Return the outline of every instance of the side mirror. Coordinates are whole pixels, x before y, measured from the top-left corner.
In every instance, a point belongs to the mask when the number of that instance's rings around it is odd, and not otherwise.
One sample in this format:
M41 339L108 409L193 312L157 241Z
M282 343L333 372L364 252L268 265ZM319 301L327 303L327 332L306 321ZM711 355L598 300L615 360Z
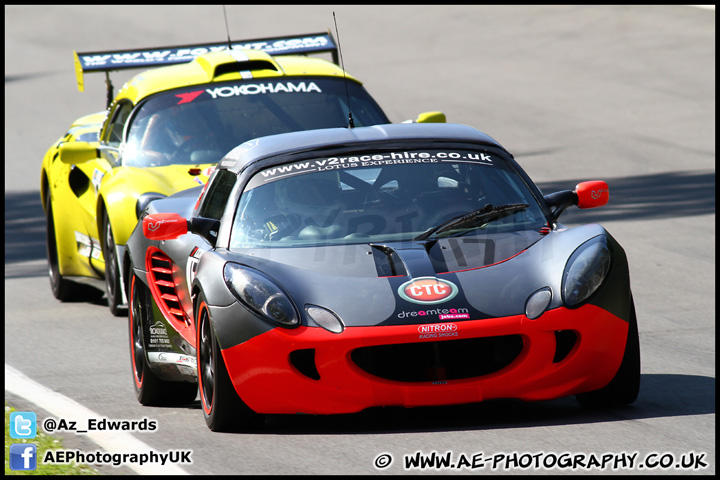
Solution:
M607 183L603 181L586 181L578 184L575 189L578 199L577 205L580 209L584 209L600 207L606 205L609 200L609 189Z
M426 112L419 114L414 123L446 123L446 117L444 113L440 112Z
M217 240L217 236L220 224L220 220L198 217L194 217L189 220L176 213L155 213L144 217L142 226L144 236L150 240L172 240L177 238L182 235L189 233L195 233L201 236L214 246Z
M596 208L603 206L608 203L609 197L609 189L607 183L603 181L588 181L577 184L575 190L565 190L543 196L545 200L550 207L554 207L552 214L554 220L557 220L563 211L570 206L575 205L582 209Z
M187 219L176 213L157 213L148 215L143 218L143 223L142 227L144 236L150 240L171 240L189 232Z
M88 142L76 141L61 144L59 148L59 158L61 162L70 165L79 164L99 157L99 153L97 148Z
M446 117L444 113L440 112L426 112L419 114L415 120L406 120L401 123L446 123Z

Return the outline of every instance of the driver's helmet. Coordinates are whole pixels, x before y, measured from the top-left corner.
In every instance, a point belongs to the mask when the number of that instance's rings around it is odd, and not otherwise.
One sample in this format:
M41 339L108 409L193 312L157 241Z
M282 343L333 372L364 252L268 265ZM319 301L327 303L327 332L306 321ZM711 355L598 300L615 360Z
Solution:
M285 215L295 214L306 217L328 216L340 206L340 195L341 189L339 175L336 171L321 172L300 174L276 182L275 197L278 209Z
M208 127L201 112L196 108L173 107L166 111L165 122L166 129L176 147L179 147L196 136L209 133Z

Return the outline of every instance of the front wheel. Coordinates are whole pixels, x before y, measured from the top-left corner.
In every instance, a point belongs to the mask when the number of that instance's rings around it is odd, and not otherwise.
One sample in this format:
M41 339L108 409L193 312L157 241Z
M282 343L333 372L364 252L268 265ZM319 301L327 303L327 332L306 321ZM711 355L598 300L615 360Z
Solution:
M105 262L105 279L108 304L111 312L114 316L123 316L127 313L123 305L122 281L121 281L119 264L116 253L116 247L112 230L107 213L106 211L103 215L103 231L104 237L103 250L103 254Z
M130 283L129 332L131 365L136 396L141 404L154 406L187 404L193 402L197 395L197 385L189 382L174 382L162 380L154 374L147 363L145 346L143 325L153 321L152 314L153 308L149 288L134 275Z
M227 371L210 319L209 309L204 296L200 294L198 304L196 321L197 329L197 357L199 390L202 407L207 426L213 431L226 431L250 430L261 426L264 420L264 416L257 414L246 405L238 395Z
M67 301L72 297L73 283L67 280L61 275L59 266L57 244L54 221L54 217L50 193L48 190L46 201L46 249L48 262L50 283L52 292L55 298L61 301Z
M634 302L632 302L626 346L622 362L617 373L607 386L597 390L576 395L577 399L581 406L588 408L606 408L617 407L629 404L635 401L639 392L641 372L640 365L640 352L638 328Z

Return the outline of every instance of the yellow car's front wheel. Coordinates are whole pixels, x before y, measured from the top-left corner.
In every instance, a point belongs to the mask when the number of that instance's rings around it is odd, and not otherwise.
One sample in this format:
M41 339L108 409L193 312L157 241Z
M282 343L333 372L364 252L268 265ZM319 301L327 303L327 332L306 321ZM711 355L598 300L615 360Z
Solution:
M122 283L120 275L119 265L116 253L116 248L114 237L106 210L103 214L103 232L104 236L103 249L103 254L105 262L105 280L108 303L111 313L115 316L123 316L127 313L125 311L122 290Z
M50 282L52 291L55 298L61 301L67 301L72 295L73 283L67 280L61 275L59 266L57 248L54 220L51 198L48 192L46 203L46 233L47 239L46 243Z

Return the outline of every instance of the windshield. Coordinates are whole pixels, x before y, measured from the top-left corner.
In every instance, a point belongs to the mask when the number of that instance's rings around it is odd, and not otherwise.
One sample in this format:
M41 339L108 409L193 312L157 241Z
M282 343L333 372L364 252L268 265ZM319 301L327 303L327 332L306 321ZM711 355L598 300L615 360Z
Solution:
M355 126L363 126L390 123L384 113L361 85L338 78L318 77L292 77L287 78L207 84L164 92L151 97L138 107L132 118L123 152L123 164L127 166L148 167L175 164L194 164L217 163L223 155L241 143L257 137L295 131L333 127L346 127L348 123L347 101L349 96Z
M527 186L500 154L485 150L450 149L446 150L371 151L340 157L326 157L273 167L259 172L250 180L240 199L231 238L231 248L270 247L294 247L362 243L369 243L472 236L530 231L537 232L548 223L543 211ZM474 212L470 219L452 223L448 220Z

